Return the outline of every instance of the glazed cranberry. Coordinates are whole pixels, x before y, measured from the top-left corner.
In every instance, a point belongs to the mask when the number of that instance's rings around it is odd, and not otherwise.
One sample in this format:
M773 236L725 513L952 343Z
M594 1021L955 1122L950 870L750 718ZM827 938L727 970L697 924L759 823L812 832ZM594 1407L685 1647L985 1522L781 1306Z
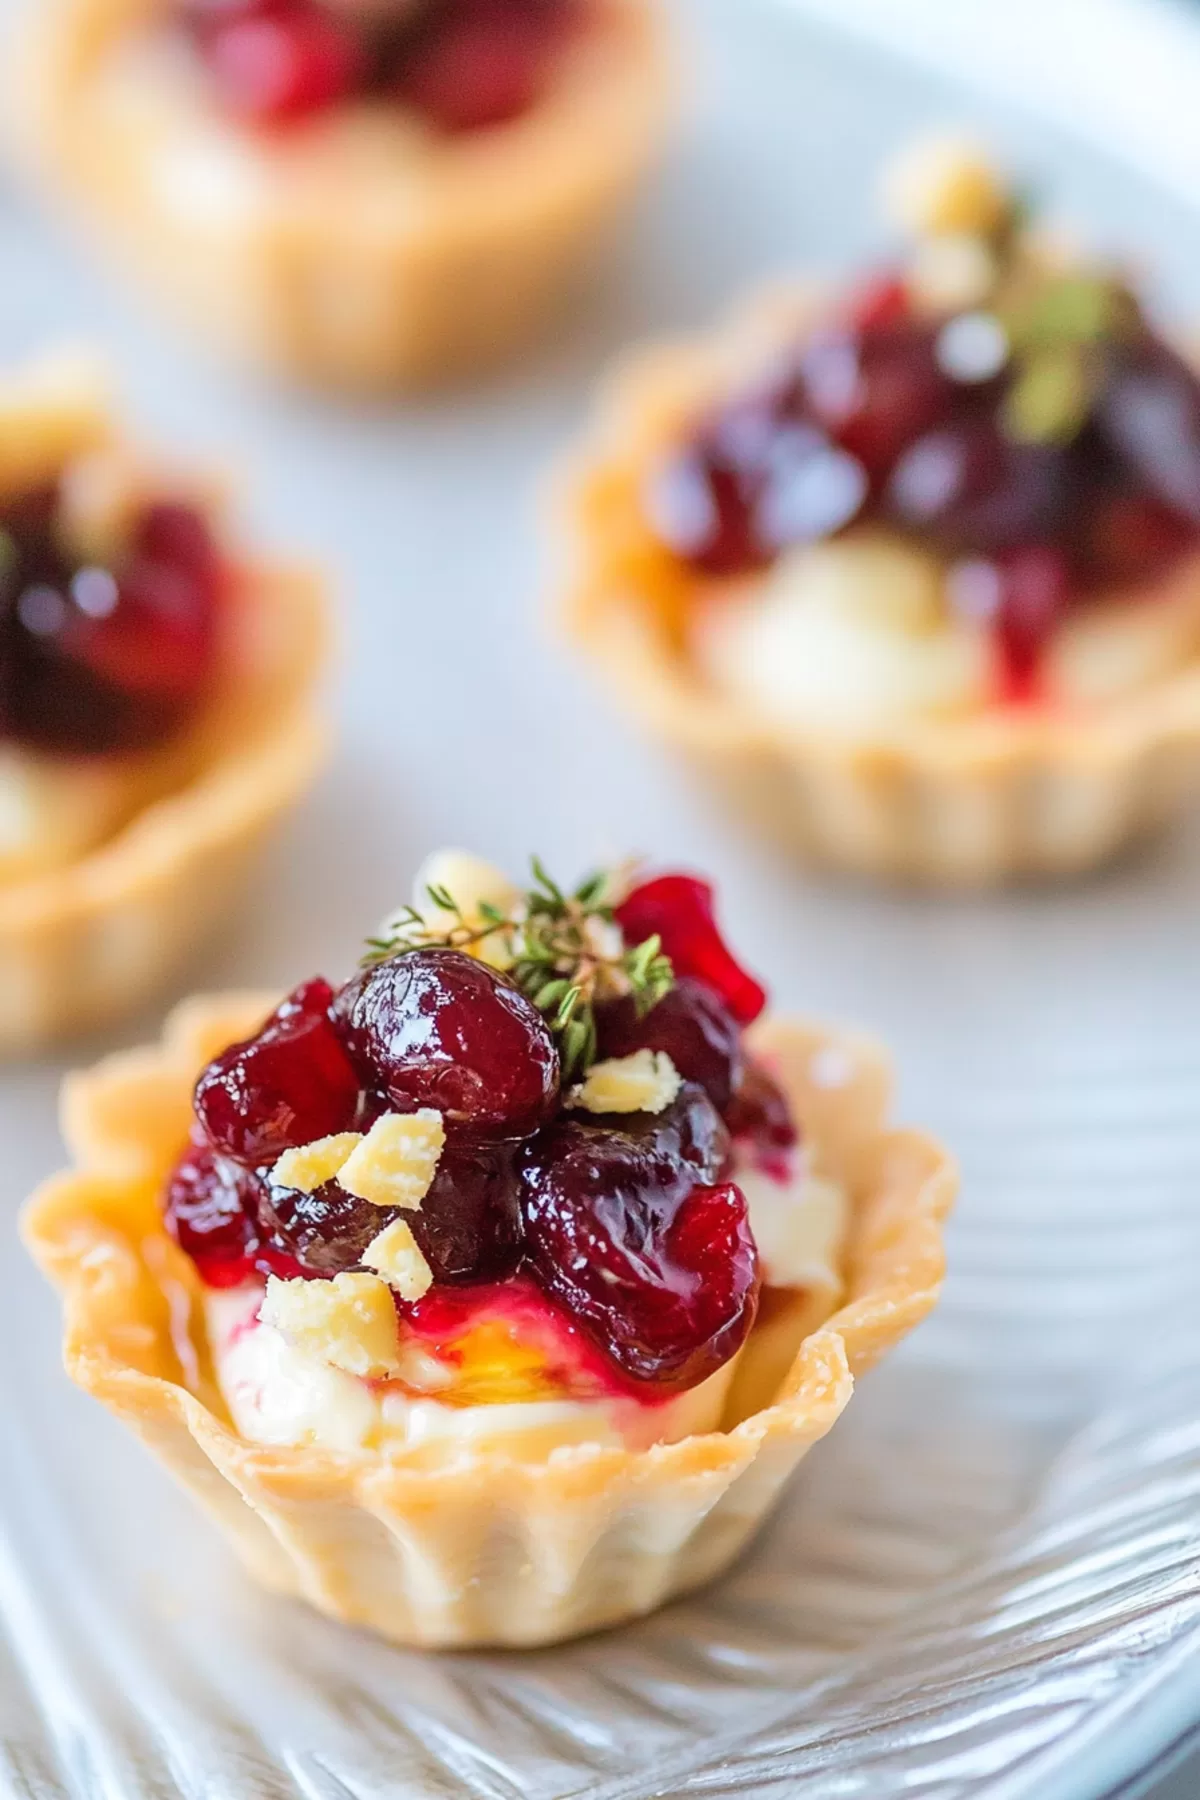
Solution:
M759 1287L758 1264L744 1199L735 1185L715 1185L728 1151L728 1137L713 1107L698 1088L688 1085L663 1116L629 1121L621 1130L572 1120L552 1126L532 1142L524 1163L526 1239L541 1281L626 1376L668 1392L691 1387L719 1368L740 1347L753 1322Z
M167 1229L180 1248L193 1260L204 1283L213 1288L233 1287L253 1276L259 1244L255 1208L255 1179L251 1174L222 1160L196 1133L168 1181L164 1204Z
M406 1216L438 1282L496 1280L508 1273L519 1260L523 1233L520 1205L520 1187L515 1148L510 1145L446 1145L432 1184L418 1213Z
M702 437L673 454L652 472L645 491L645 508L659 538L676 555L706 573L717 577L743 574L765 566L771 560L771 549L758 537L754 512L757 473L741 467L714 437Z
M788 1098L770 1073L757 1061L747 1058L739 1085L724 1116L733 1138L748 1140L758 1153L765 1156L788 1151L796 1145L799 1134Z
M446 132L460 133L504 124L529 109L540 95L545 76L548 11L512 0L459 0L432 13L430 25L404 53L391 92Z
M1194 524L1200 523L1200 380L1182 357L1161 341L1149 338L1109 356L1105 383L1096 408L1097 426L1153 496L1183 514Z
M119 569L73 565L61 554L54 528L56 497L53 491L25 497L0 518L7 555L0 572L0 722L5 732L38 750L84 754L151 748L176 732L205 691L213 666L218 607L223 583L220 559L204 519L187 506L148 507Z
M263 1174L257 1190L263 1249L293 1263L307 1277L329 1277L359 1266L371 1241L395 1218L405 1219L439 1283L498 1279L509 1273L519 1260L522 1232L515 1148L510 1145L448 1146L442 1155L435 1178L417 1213L385 1210L349 1194L335 1179L308 1193L288 1187Z
M644 1048L666 1052L684 1080L698 1083L723 1115L741 1081L743 1064L740 1028L716 992L698 980L684 976L643 1016L630 996L597 1007L598 1053L601 1058L624 1057Z
M361 43L355 31L324 10L296 0L293 4L253 10L214 22L204 35L203 50L219 104L235 116L257 125L280 124L305 117L353 93L363 75L364 63Z
M908 287L904 277L888 269L862 283L851 295L847 309L847 317L851 327L860 332L868 332L899 325L907 321L911 311Z
M863 465L877 484L888 474L899 455L915 438L947 419L955 406L956 386L940 367L936 353L937 329L922 323L904 322L862 330L844 329L821 333L807 346L800 359L799 380L809 412Z
M353 1127L359 1099L359 1081L328 1014L334 992L327 982L316 978L296 989L255 1037L233 1046L209 1064L196 1087L196 1113L210 1143L223 1154L251 1167L272 1163L286 1150Z
M456 950L429 949L407 952L363 970L343 988L334 1005L334 1019L364 1085L387 1096L393 1107L405 1112L428 1106L442 1113L449 1124L479 1138L518 1138L535 1130L552 1114L559 1094L560 1066L555 1042L542 1015L516 987L482 963Z
M716 991L738 1024L745 1026L759 1016L766 1003L766 991L737 963L725 945L716 925L712 885L696 877L677 873L657 877L635 888L616 910L616 918L631 946L658 934L677 977L691 976Z
M1048 641L1065 617L1071 604L1071 571L1064 553L1055 547L1033 544L1006 551L985 560L971 560L951 568L947 587L955 609L991 627L999 661L999 677L1002 697L1016 702L1032 697L1041 657Z
M1146 492L1106 491L1097 489L1081 520L1081 542L1076 548L1075 562L1082 568L1090 586L1101 588L1134 585L1157 577L1195 543L1195 526L1181 513Z
M915 439L895 464L883 505L893 523L918 531L924 540L950 554L986 555L1054 536L1062 521L1068 498L1068 457L1054 444L1017 443L1006 436L992 418L969 416Z

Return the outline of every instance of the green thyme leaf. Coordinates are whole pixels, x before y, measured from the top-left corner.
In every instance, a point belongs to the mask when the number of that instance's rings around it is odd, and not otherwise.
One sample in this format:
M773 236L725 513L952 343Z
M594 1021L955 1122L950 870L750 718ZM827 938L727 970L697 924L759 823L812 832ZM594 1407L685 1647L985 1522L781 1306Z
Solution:
M1068 443L1084 425L1093 396L1093 387L1085 354L1077 345L1064 344L1027 355L1002 404L1002 422L1007 435L1021 443Z

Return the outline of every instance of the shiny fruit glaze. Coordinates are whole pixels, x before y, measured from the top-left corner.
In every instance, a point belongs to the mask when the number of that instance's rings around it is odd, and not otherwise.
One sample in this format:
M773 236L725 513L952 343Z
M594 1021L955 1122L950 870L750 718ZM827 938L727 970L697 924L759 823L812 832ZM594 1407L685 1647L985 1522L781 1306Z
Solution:
M665 876L634 891L708 972L708 980L686 973L643 1015L624 998L596 1005L599 1055L624 1055L643 1046L667 1051L686 1082L665 1112L605 1118L573 1111L561 1088L558 1050L544 1018L512 981L456 949L431 947L402 952L362 968L339 992L317 978L296 989L254 1036L214 1058L196 1085L196 1132L166 1188L167 1226L210 1286L231 1286L268 1273L324 1279L360 1265L370 1241L396 1217L406 1220L429 1264L435 1285L415 1308L396 1302L409 1330L444 1338L478 1306L538 1296L548 1319L567 1320L578 1379L592 1391L634 1392L648 1403L698 1383L734 1354L753 1324L760 1277L744 1199L730 1179L733 1129L755 1149L795 1141L784 1096L743 1052L740 1027L715 983L721 979L746 1007L748 981L714 932L711 890L691 876ZM375 1206L348 1193L335 1178L308 1194L278 1182L273 1169L284 1150L347 1130L366 1131L381 1114L433 1106L442 1116L447 1139L431 1185L415 1213Z
M1002 689L1009 698L1027 698L1046 642L1069 608L1106 589L1148 586L1200 538L1200 383L1192 369L1137 316L1135 339L1098 343L1099 375L1083 428L1060 441L1020 441L1006 425L1010 369L978 379L948 372L944 319L913 315L899 282L885 278L853 299L844 319L836 321L744 393L733 395L700 421L692 438L650 473L645 502L649 521L666 546L701 574L724 577L760 572L788 549L870 522L911 536L946 557L952 592L958 563L985 567Z
M133 752L163 745L186 724L210 686L226 574L208 523L197 510L179 502L149 502L141 512L123 554L111 567L77 562L65 553L57 533L58 494L49 489L26 495L0 511L0 736L42 752L81 755Z
M658 1117L634 1116L619 1129L571 1119L555 1125L530 1145L525 1164L527 1242L540 1279L628 1376L666 1391L690 1388L720 1367L740 1346L753 1323L760 1278L745 1200L735 1185L715 1185L728 1155L728 1133L705 1094L686 1085L670 1108Z
M716 926L713 887L696 876L670 872L635 886L614 911L628 942L635 943L657 933L677 977L693 977L715 991L739 1025L746 1026L759 1016L766 1004L766 990L734 959Z
M217 104L234 119L260 127L282 127L312 117L337 104L367 97L390 99L413 110L439 131L457 134L503 125L533 108L545 90L558 44L578 10L578 0L431 0L398 10L394 20L335 12L315 0L181 0L181 16L206 69Z
M338 1029L365 1086L386 1096L397 1111L431 1107L443 1114L448 1123L477 1138L522 1138L546 1121L556 1107L560 1082L559 1055L547 1023L529 1000L515 987L484 964L453 950L431 950L392 957L360 972L339 995L334 1009Z

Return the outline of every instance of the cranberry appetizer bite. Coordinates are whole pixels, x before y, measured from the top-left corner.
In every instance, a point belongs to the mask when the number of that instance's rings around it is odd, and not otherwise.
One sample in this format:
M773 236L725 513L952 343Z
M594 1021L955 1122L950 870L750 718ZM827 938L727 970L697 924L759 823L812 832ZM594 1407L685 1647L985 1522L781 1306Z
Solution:
M213 495L198 480L133 451L116 426L102 374L89 359L72 354L45 358L0 381L0 977L6 998L0 1017L0 1050L24 1049L65 1033L96 1026L148 996L223 914L262 835L307 785L321 750L313 691L323 654L324 602L319 584L305 572L248 560L225 542Z
M408 1643L546 1643L644 1612L719 1572L742 1547L802 1455L847 1405L854 1379L929 1311L942 1278L941 1224L955 1185L946 1155L926 1137L886 1126L887 1066L867 1041L805 1025L757 1022L766 996L722 943L708 885L691 875L603 872L567 893L537 866L527 891L463 853L441 853L344 986L310 979L273 1009L254 995L189 1002L174 1014L161 1046L113 1058L67 1084L63 1119L77 1167L44 1186L25 1212L26 1241L64 1294L69 1372L131 1424L229 1532L252 1571L268 1585Z
M970 146L945 142L919 146L889 173L887 198L916 241L909 259L831 296L793 290L765 297L714 341L657 349L629 365L607 397L603 430L569 487L572 630L659 728L727 784L748 813L824 861L870 872L967 883L1090 866L1172 812L1196 784L1200 754L1200 380L1152 323L1124 275L1052 240Z
M657 0L143 0L40 0L21 67L20 107L28 156L155 290L203 332L250 360L313 381L366 390L425 381L480 364L532 337L568 297L653 159L670 111L667 59Z

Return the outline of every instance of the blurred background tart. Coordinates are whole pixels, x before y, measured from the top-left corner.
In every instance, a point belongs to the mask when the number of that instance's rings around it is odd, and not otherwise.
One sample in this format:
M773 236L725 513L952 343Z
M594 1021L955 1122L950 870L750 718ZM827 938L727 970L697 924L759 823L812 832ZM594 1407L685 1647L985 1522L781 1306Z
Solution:
M115 422L103 373L91 359L71 353L32 362L0 383L0 985L0 1046L10 1051L103 1022L145 997L224 912L258 842L311 778L322 746L313 693L324 653L324 601L319 583L305 571L248 559L225 540L216 486L132 448Z
M887 172L886 200L912 241L906 258L837 292L800 287L764 295L710 341L651 350L630 362L607 391L599 432L569 488L570 626L670 740L699 755L751 814L822 860L870 872L961 882L1088 867L1173 811L1200 779L1200 380L1152 321L1127 276L1050 233L974 145L946 138L918 144Z
M31 22L20 109L30 158L150 285L202 330L252 360L310 380L363 389L428 380L479 364L533 337L569 293L648 168L668 121L668 61L655 0L171 0L48 0Z

